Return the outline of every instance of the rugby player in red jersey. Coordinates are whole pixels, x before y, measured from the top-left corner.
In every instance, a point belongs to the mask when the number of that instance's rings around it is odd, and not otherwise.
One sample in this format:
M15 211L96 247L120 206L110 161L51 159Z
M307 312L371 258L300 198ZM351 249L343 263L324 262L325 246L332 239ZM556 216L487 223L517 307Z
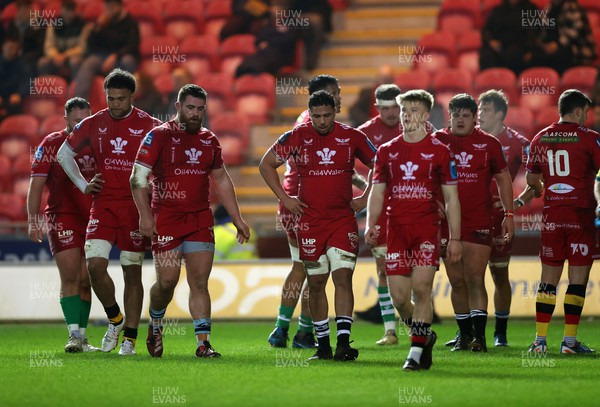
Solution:
M400 108L395 99L402 92L396 84L384 84L377 87L375 91L375 106L379 114L357 128L364 132L377 148L396 137L400 134ZM377 287L378 295L378 305L384 325L384 336L375 343L379 345L394 345L398 343L398 338L396 332L396 319L394 306L390 297L385 270L385 265L387 225L387 216L384 210L378 218L377 227L379 232L378 242L370 249L375 260L378 279ZM412 314L412 303L408 301L406 309L398 309L402 319L410 327Z
M358 251L358 228L354 213L365 208L368 191L356 198L352 199L352 180L355 158L359 158L365 165L371 166L376 149L362 132L335 121L335 102L333 96L325 91L318 91L309 97L311 124L300 125L282 135L263 157L259 166L262 175L266 182L287 209L295 214L301 214L299 222L307 227L297 228L297 234L300 256L306 270L310 294L309 303L319 347L312 359L355 360L359 351L350 347L350 336L354 299L352 289L352 276ZM294 160L299 176L298 197L289 197L281 187L276 169L288 159ZM334 357L329 339L328 306L325 288L330 272L335 286L335 306L337 329L337 345Z
M501 225L504 217L496 183L493 179L490 191L493 201L493 225L492 248L489 262L489 266L495 287L494 297L495 319L494 342L495 346L508 346L507 335L507 326L510 310L512 293L508 271L511 253L512 241L506 241L501 234L502 230ZM507 161L509 173L513 181L517 175L521 166L525 166L529 149L529 140L515 130L505 125L504 121L508 110L508 100L501 90L489 90L478 96L478 122L481 129L497 138L501 143ZM515 209L521 207L535 196L533 191L530 187L526 192L513 201Z
M544 190L544 202L540 257L542 265L541 279L536 298L536 337L528 351L544 353L548 350L546 338L549 323L556 305L556 290L562 274L565 260L568 260L568 285L564 301L565 328L560 350L561 354L593 353L594 351L577 340L577 332L584 303L589 275L594 260L599 257L597 231L594 227L595 210L599 202L594 197L594 175L600 168L600 134L584 126L592 101L578 89L568 89L560 95L558 105L560 120L539 131L532 141L527 166L527 183L539 193Z
M163 354L162 321L179 279L181 267L181 258L185 259L187 278L190 288L189 305L197 341L196 356L209 358L222 356L210 345L211 319L211 306L208 282L214 258L214 222L209 200L209 192L211 181L219 194L223 205L230 215L237 230L237 241L243 244L250 239L249 227L243 220L240 214L233 183L223 163L220 144L213 133L202 126L202 117L207 101L207 92L197 85L187 84L179 90L176 105L177 114L175 118L155 128L147 134L139 148L131 177L131 186L134 199L138 209L140 230L143 235L151 238L157 279L150 291L150 324L148 330L147 347L151 356L159 357ZM152 210L148 201L148 176L154 175L152 197Z
M58 153L59 162L73 183L84 193L94 195L86 234L85 253L92 287L103 306L109 320L107 331L102 340L102 351L109 352L115 348L118 343L120 331L124 329L124 338L119 351L120 355L134 355L143 298L143 286L140 278L146 243L138 229L137 212L128 183L136 153L143 136L160 122L132 105L136 84L135 79L131 73L116 68L105 77L104 88L108 107L79 123L62 145ZM109 254L114 244L121 250L120 260L123 270L125 286L124 293L125 319L116 301L114 283L107 271ZM83 177L77 166L75 158L87 145L100 171L89 182Z
M477 103L473 97L467 94L458 94L451 99L449 105L450 127L435 132L434 136L451 149L456 160L458 175L458 191L461 209L461 240L463 247L462 260L455 264L445 262L449 280L452 287L451 298L460 332L457 340L452 350L465 350L470 349L475 352L486 352L485 328L487 321L487 293L485 287L485 273L490 255L492 243L492 197L489 192L492 179L496 179L498 192L504 213L501 236L507 241L511 239L514 233L512 180L510 176L500 142L493 136L475 127L476 121Z
M446 216L449 226L449 239L446 254L447 263L455 263L460 260L462 248L460 241L460 205L458 196L456 167L450 150L426 130L426 123L434 100L432 95L423 90L414 90L398 96L398 103L401 107L401 119L403 127L403 134L384 144L378 149L375 161L372 190L369 196L365 241L372 247L381 242L380 230L377 226L385 205L387 228L385 269L391 294L394 304L401 313L411 302L411 291L414 299L411 329L411 347L403 369L409 371L428 369L432 366L432 351L437 336L431 329L433 312L432 303L432 287L435 273L439 268L441 229L437 201L440 188L444 196Z
M69 338L64 350L71 353L96 351L100 349L89 344L86 335L87 326L91 307L91 294L88 273L85 265L84 252L85 231L91 204L91 197L82 193L70 182L56 158L58 150L75 125L91 114L90 104L87 100L77 97L68 100L65 105L66 129L48 134L37 149L33 158L31 176L27 197L27 206L29 222L28 234L31 240L38 243L42 241L43 230L45 225L51 252L58 268L61 281L61 307L69 333ZM81 172L87 180L95 175L95 161L89 155L89 151L83 151L77 160ZM48 204L44 211L43 219L39 214L44 184L49 189Z

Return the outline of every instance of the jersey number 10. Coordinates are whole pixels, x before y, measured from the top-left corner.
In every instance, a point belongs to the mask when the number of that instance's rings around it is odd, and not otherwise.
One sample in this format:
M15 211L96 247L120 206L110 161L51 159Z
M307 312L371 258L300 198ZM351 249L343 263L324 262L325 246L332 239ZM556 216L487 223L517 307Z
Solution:
M550 150L547 151L549 170L551 176L568 176L570 172L569 160L569 156L568 151L564 150L558 150L555 152Z

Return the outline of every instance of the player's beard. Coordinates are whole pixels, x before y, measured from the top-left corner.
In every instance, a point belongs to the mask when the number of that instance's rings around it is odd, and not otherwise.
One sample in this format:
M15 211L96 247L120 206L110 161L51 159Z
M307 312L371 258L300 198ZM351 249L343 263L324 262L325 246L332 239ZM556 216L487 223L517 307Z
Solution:
M199 116L196 118L192 119L187 117L182 114L180 116L180 122L182 125L182 129L188 133L192 134L197 133L200 129L202 125L202 118L203 117Z

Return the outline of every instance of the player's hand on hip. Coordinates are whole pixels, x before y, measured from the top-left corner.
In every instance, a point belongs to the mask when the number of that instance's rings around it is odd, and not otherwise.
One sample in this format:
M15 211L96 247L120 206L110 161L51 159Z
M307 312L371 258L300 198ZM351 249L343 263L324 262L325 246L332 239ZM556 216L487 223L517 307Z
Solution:
M459 262L462 258L462 245L461 241L453 239L454 240L449 240L446 249L446 256L445 261L451 264L455 264Z
M237 241L241 244L243 244L248 242L250 238L250 230L248 225L242 220L235 222L234 223L234 224L237 230L237 237L236 235Z
M509 241L513 239L515 226L514 225L514 220L512 216L506 216L503 221L502 224L502 236L504 236L505 241Z
M140 215L139 224L139 229L141 234L145 237L151 238L155 235L158 235L158 233L155 222L152 216L147 216L141 217Z
M371 247L375 247L377 244L377 240L379 236L379 232L376 227L368 227L365 231L365 243Z
M282 200L282 203L286 209L295 215L302 215L304 212L304 208L306 208L309 206L307 204L301 201L296 197L289 197Z
M87 194L94 194L99 193L102 189L105 182L102 178L102 176L99 172L98 174L95 174L86 187L84 193Z
M436 200L437 207L437 211L440 218L441 219L445 219L446 217L445 208L445 204L442 202L438 200Z
M363 195L353 198L350 204L352 210L357 213L361 211L365 208L366 208L368 200L368 195L363 194Z

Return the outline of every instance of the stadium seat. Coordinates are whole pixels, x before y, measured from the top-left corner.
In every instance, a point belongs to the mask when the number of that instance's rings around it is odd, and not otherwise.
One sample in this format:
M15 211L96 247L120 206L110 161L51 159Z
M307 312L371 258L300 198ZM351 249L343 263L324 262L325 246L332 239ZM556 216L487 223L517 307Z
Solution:
M474 79L474 96L476 97L480 94L488 90L493 89L502 90L507 96L510 105L517 105L519 101L519 95L516 89L516 76L514 72L506 68L489 68L477 74Z
M7 4L2 11L1 15L0 16L0 20L2 21L2 25L5 26L11 21L14 20L15 17L17 13L17 7L16 2L12 2L12 3Z
M211 35L218 38L222 27L232 12L231 0L221 0L217 1L211 1L206 5L205 14L205 26L204 31L206 35Z
M153 83L157 90L161 95L164 99L168 99L169 94L173 91L174 84L172 75L170 73L166 73L160 75L154 79Z
M35 148L39 141L38 131L39 127L39 121L33 116L24 114L22 115L15 115L6 117L0 124L0 153L12 159L22 155L29 155L31 150Z
M249 142L249 120L245 115L237 112L225 112L211 117L210 128L217 136L221 144L223 159L227 165L241 165L244 160L244 151L248 148Z
M30 176L31 172L31 165L32 155L23 155L16 158L13 163L12 174L12 192L17 195L21 197L26 198L28 189Z
M23 104L23 112L32 115L41 120L48 116L62 112L64 109L64 105L67 99L68 85L65 79L59 76L51 75L36 77L30 87L29 95L25 100Z
M399 86L402 92L405 92L409 90L420 89L430 89L430 72L423 70L413 70L411 71L403 72L396 75L394 79L394 83Z
M545 10L550 3L551 0L531 0L531 2L535 4L540 10Z
M220 51L221 67L221 72L225 73L231 76L233 76L238 66L242 61L245 56L254 54L256 52L255 43L255 36L248 34L241 34L237 35L234 35L227 38L221 43Z
M0 193L10 192L9 186L12 179L11 175L12 167L11 160L7 157L3 155L0 155Z
M438 16L438 31L447 32L451 32L455 34L461 34L479 27L480 25L480 8L477 1L467 0L444 0L441 6Z
M433 92L435 96L436 105L437 104L442 107L445 122L449 121L449 114L447 109L449 102L456 94L463 93L472 93L472 82L471 73L466 70L454 68L447 68L439 71L433 75L431 83Z
M502 0L483 0L481 6L481 19L482 25L484 24L488 17L492 9L496 7L502 3Z
M103 85L104 81L104 77L97 75L93 80L92 85L90 89L90 95L88 99L89 103L90 103L92 112L94 113L107 107L106 103L106 99ZM75 95L75 83L73 80L69 85L69 98L77 96L81 95Z
M178 41L175 37L165 36L151 36L153 37L141 38L140 45L141 69L154 78L162 74L171 72L173 65L185 62L185 58L181 53Z
M532 133L532 137L536 135L538 132L552 123L559 121L559 114L558 110L556 106L546 106L539 111L536 115L535 120L535 124Z
M235 107L236 111L247 115L251 124L264 124L268 121L275 104L275 78L266 72L258 75L244 75L238 78L234 83Z
M52 0L47 2L43 5L44 12L45 11L51 13L50 15L57 17L60 15L61 3L63 3L59 0Z
M574 88L586 93L590 98L594 88L596 77L598 73L598 68L587 66L579 66L567 69L562 75L560 83L560 92L562 93L564 90Z
M83 4L81 10L81 15L87 22L94 23L103 12L104 10L104 6L103 2L90 1Z
M45 137L49 134L63 129L67 126L63 115L56 114L45 118L41 123L39 130L39 134L41 138Z
M0 220L19 221L26 220L27 216L25 203L23 198L11 193L0 193Z
M441 69L454 66L455 60L455 45L456 41L453 34L449 33L434 32L423 36L419 39L416 52L420 55L415 55L414 66L417 69L423 69L433 73Z
M192 75L193 76L217 70L219 61L219 44L217 38L207 35L203 35L201 36L194 36L186 37L182 42L180 48L181 54L185 56L185 66Z
M535 67L524 70L518 77L518 88L521 94L520 101L520 105L529 108L536 114L542 107L555 105L558 99L559 93L560 76L554 69L546 67Z
M164 29L162 11L162 2L158 1L152 2L141 0L133 0L128 2L126 6L128 10L138 23L140 35L140 38L146 38L151 36L164 34Z
M505 124L510 127L518 131L522 134L527 138L531 140L535 134L533 134L534 128L534 115L531 110L525 107L514 106L510 106L508 109L507 115L505 119Z
M208 92L207 113L211 118L216 115L232 107L233 83L232 77L223 73L210 73L208 74L202 74L196 77L194 82L203 88Z
M181 1L170 1L166 3L164 14L165 35L174 37L180 42L184 38L193 35L201 34L201 29L204 25L203 20L203 2L192 0L183 0Z
M281 68L278 74L282 76L287 75L291 75L304 67L304 57L305 47L304 42L300 37L296 41L296 45L294 59L292 65L288 65Z
M459 37L457 45L457 62L456 64L457 68L465 69L469 71L474 75L479 72L479 50L481 46L481 33L475 29L464 33Z

